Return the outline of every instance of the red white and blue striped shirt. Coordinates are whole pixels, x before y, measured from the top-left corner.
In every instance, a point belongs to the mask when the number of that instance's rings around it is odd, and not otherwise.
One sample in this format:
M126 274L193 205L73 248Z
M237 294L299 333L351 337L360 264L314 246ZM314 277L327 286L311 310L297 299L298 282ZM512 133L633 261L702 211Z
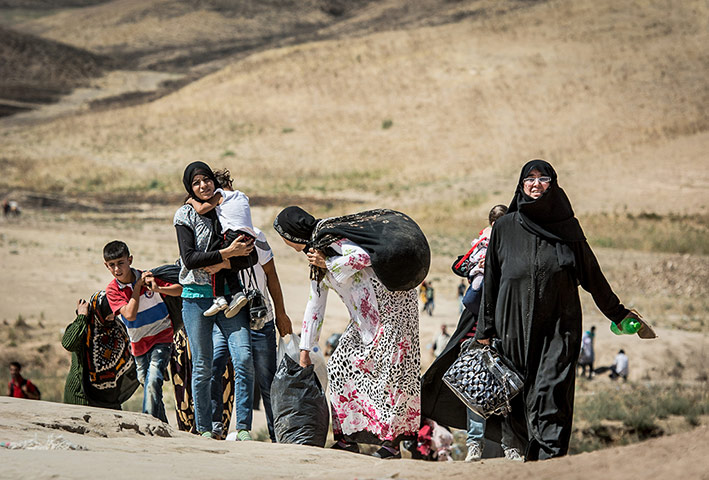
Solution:
M156 344L173 342L173 330L166 305L164 303L160 294L151 291L143 285L139 299L138 311L133 321L127 321L123 315L118 315L126 327L130 338L133 355L138 356L145 354ZM106 288L106 294L111 310L116 313L131 300L134 284L124 284L114 278ZM172 284L156 279L156 283L160 286L169 286ZM142 272L133 269L136 280L141 276Z

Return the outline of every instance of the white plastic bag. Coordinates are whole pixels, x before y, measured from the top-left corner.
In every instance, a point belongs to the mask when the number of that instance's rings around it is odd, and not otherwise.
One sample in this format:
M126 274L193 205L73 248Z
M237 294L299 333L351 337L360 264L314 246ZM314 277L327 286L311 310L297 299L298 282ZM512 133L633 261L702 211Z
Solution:
M287 355L298 364L300 360L300 348L299 350L300 337L297 333L289 336L288 341L283 340L286 337L279 337L279 344L277 354L277 365L280 365L285 355ZM314 370L321 384L323 391L327 391L328 378L327 375L327 362L321 349L317 343L312 348L310 355L310 359L314 366Z

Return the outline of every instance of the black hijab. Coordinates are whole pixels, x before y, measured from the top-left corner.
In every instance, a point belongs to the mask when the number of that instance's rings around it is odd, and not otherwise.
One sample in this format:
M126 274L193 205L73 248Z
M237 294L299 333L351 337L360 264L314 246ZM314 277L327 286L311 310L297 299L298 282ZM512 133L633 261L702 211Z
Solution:
M555 242L577 242L585 240L585 236L575 216L570 202L562 188L558 185L556 172L550 164L543 160L536 159L528 162L522 169L515 194L508 208L508 214L517 211L525 229L547 240ZM535 169L545 176L549 176L552 180L547 189L539 198L535 199L525 194L523 180Z
M298 206L289 206L282 210L277 216L273 224L274 229L284 238L295 243L310 245L311 237L318 222L313 216Z
M585 236L581 227L574 215L573 209L569 200L562 188L558 184L557 175L552 165L543 160L535 159L524 165L521 171L515 194L508 208L508 213L518 212L518 217L521 224L526 230L556 245L558 258L561 266L574 266L573 252L567 247L561 247L565 244L584 241ZM542 175L551 177L550 185L539 198L535 199L525 194L523 181L536 168Z
M183 183L189 196L201 202L202 200L196 197L192 189L192 182L195 176L199 174L206 176L213 181L215 185L215 189L221 188L221 186L210 167L205 163L200 161L196 161L189 164L185 169L183 175Z

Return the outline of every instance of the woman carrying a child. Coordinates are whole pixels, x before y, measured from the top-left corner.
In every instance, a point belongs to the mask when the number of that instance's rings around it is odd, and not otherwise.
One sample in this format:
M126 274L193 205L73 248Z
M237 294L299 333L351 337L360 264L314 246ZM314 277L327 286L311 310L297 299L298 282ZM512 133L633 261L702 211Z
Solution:
M334 290L347 306L351 319L328 363L328 374L332 412L332 427L336 443L333 448L359 452L358 442L383 445L374 455L380 458L400 458L399 443L403 438L416 437L420 425L420 358L418 325L419 319L416 287L428 272L428 245L423 235L403 238L422 238L418 259L412 257L402 268L376 272L375 255L352 239L362 242L366 237L386 248L394 237L368 230L368 225L377 224L386 228L400 222L413 224L412 220L397 212L376 210L332 219L318 220L300 208L291 206L279 213L273 225L287 245L299 252L305 252L311 265L311 281L310 296L305 310L300 347L300 364L304 367L311 364L310 353L319 336L324 316L328 290ZM401 290L393 291L385 286L387 275L400 275L403 281ZM354 234L358 231L363 233L358 237Z
M179 282L183 287L182 298L183 302L182 313L192 355L192 388L197 432L205 436L212 436L211 388L213 349L212 333L215 324L226 339L235 371L236 421L235 427L241 439L249 441L252 417L254 373L248 313L244 308L229 319L221 308L212 315L204 314L213 306L215 295L211 276L223 268L230 268L230 258L249 256L254 248L253 242L240 236L235 239L227 246L217 250L211 249L221 234L221 229L217 230L218 221L216 211L212 209L202 215L190 204L185 204L177 210L174 219L180 254L180 268ZM186 167L183 176L183 183L190 198L199 203L210 202L220 185L210 167L202 162L194 162Z

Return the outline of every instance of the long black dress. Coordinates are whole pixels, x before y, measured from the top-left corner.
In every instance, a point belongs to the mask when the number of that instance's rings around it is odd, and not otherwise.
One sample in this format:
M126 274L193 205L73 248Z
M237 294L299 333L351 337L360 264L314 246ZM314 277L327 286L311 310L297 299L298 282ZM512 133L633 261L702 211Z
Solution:
M462 342L468 333L473 331L477 323L477 309L472 310L465 308L461 315L456 329L444 350L434 361L423 375L421 381L421 418L429 418L442 425L455 428L467 430L467 408L463 403L443 381L443 375L459 356ZM504 455L500 446L501 438L501 416L492 416L487 419L484 432L485 440L483 451L483 458L489 458L498 457Z
M476 334L477 339L497 337L501 339L502 353L512 361L524 378L524 390L512 401L512 412L503 423L503 442L509 447L519 448L529 460L548 458L567 454L573 413L575 367L579 354L582 329L582 314L578 291L579 284L592 295L595 302L604 315L615 322L622 320L628 312L611 289L586 241L556 242L543 238L523 226L524 218L518 211L502 216L494 225L486 258L483 304ZM561 261L560 246L573 255L573 261Z

